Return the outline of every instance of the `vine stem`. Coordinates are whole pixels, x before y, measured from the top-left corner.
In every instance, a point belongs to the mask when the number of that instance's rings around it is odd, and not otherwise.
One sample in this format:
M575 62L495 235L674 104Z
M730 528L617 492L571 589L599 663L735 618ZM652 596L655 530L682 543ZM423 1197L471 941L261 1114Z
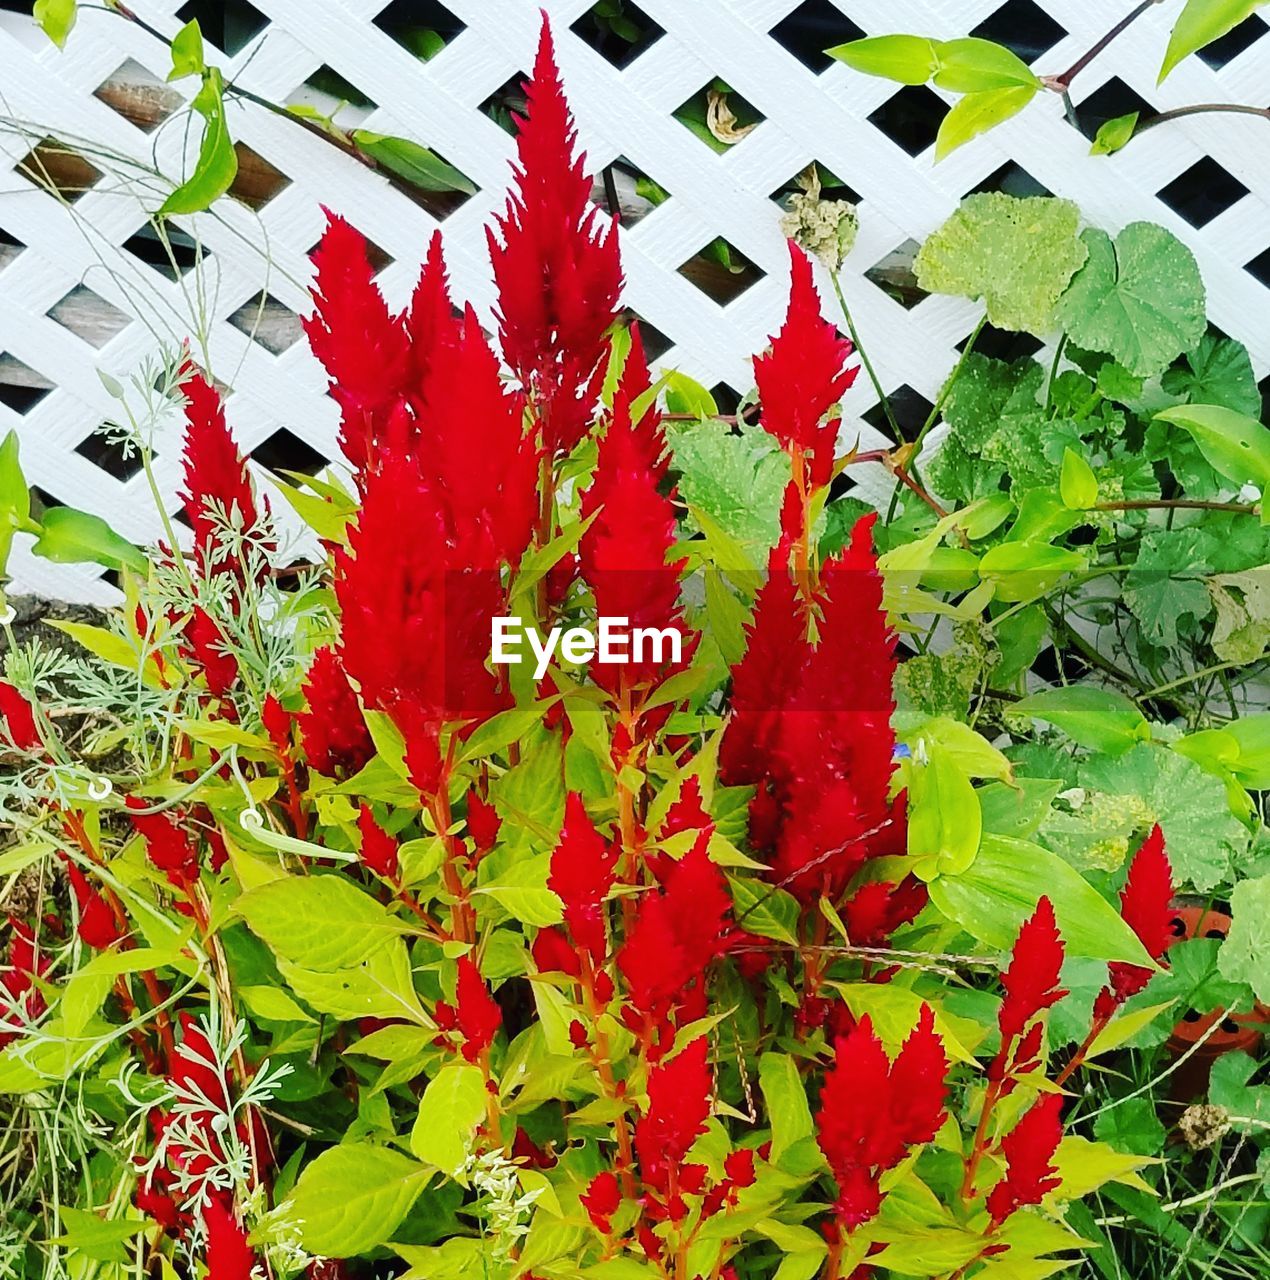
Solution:
M986 312L980 318L968 337L952 372L945 381L931 410L914 440L907 462L908 467L914 467L926 437L941 415L946 401L978 339L987 322Z
M861 342L842 287L838 271L830 271L830 276L836 296L855 350L859 354L861 362L878 397L889 426L897 443L901 441L900 430L888 397L869 357Z
M1257 505L1208 500L1188 499L1149 499L1147 500L1126 500L1095 503L1092 509L1109 511L1120 510L1168 510L1185 509L1217 511L1253 515L1258 511Z
M1075 77L1082 71L1121 34L1151 7L1162 0L1140 0L1139 4L1117 23L1102 37L1065 72L1055 77L1042 77L1046 87L1061 94L1066 93Z
M1240 661L1231 660L1212 665L1187 674L1169 682L1152 688L1141 695L1142 700L1154 698L1190 683L1229 669L1246 665Z
M1270 120L1270 107L1259 107L1235 103L1199 103L1170 109L1153 116L1137 125L1134 136L1163 123L1193 115L1216 113L1244 114Z

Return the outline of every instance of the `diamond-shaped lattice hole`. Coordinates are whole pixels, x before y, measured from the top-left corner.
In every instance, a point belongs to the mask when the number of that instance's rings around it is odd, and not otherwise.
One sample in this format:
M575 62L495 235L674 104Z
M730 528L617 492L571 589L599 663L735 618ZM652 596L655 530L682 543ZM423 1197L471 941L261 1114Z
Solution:
M308 102L321 107L321 101L313 98L312 91L360 108L373 109L379 105L365 90L328 65L324 64L307 77L304 87L295 91L287 100L288 106L301 102Z
M272 354L279 355L288 349L304 335L299 316L268 293L261 293L254 296L226 318L227 322Z
M866 33L853 22L830 0L805 0L771 30L770 34L773 39L813 72L820 73L834 62L824 51L837 45L862 38Z
M74 448L76 452L103 471L124 483L143 469L139 454L135 449L126 453L125 448L108 429L98 428Z
M913 262L919 247L916 241L909 239L897 247L863 273L865 277L906 309L911 309L930 295L918 285L913 269Z
M617 209L622 227L634 226L671 198L671 194L645 171L624 156L618 156L606 170L594 174L591 201L609 216Z
M26 247L24 243L16 238L13 234L0 227L0 271L2 271L16 259Z
M252 208L260 209L291 184L292 179L242 141L233 144L238 158L238 171L229 193Z
M903 437L909 440L913 439L927 420L933 407L932 403L905 383L890 393L888 399ZM860 416L883 435L890 435L890 429L884 408L879 401Z
M47 379L13 355L0 350L0 403L19 414L26 414L48 394L52 387Z
M94 96L144 132L151 132L183 105L183 98L174 88L164 83L134 59L129 58L114 71L94 92Z
M465 24L446 7L435 0L393 0L372 20L377 27L420 60L426 61L435 55L465 29Z
M1265 36L1268 29L1265 20L1253 14L1222 37L1198 51L1198 56L1211 68L1220 69Z
M986 192L999 192L1018 197L1047 196L1053 194L1015 161L1008 161L975 186L967 195Z
M708 296L722 305L730 303L764 277L766 273L727 241L720 237L711 242L703 251L681 265L677 270Z
M741 399L741 395L725 382L719 382L709 389L720 415L731 416L736 415Z
M47 312L48 316L96 348L102 348L131 322L129 316L85 286L79 285L67 293Z
M989 40L1007 46L1029 65L1063 39L1067 32L1032 0L1007 0L970 32L971 36Z
M169 225L162 240L151 226L147 223L121 246L167 279L175 281L185 272L195 266L199 259L199 251L189 237L176 231Z
M664 33L664 29L630 0L601 0L580 16L570 29L612 65L620 69L624 68L644 52Z
M1268 288L1270 288L1270 247L1246 264L1245 268L1251 275Z
M183 23L198 19L203 36L229 55L238 53L267 26L268 18L248 0L188 0L174 15Z
M515 123L512 116L523 116L526 109L526 98L524 86L529 77L524 71L517 71L505 81L482 102L478 109L508 133L515 134Z
M363 233L365 240L367 258L375 274L380 273L395 261L394 257ZM305 256L310 258L320 245L320 240L307 250Z
M1008 362L1034 355L1045 346L1042 340L1028 333L1001 330L990 324L985 324L975 342L974 351L981 355ZM959 352L964 350L969 336L955 345Z
M1157 193L1160 200L1182 216L1191 226L1202 227L1235 204L1248 193L1248 188L1211 157L1205 156Z
M764 115L741 95L717 78L703 87L683 102L673 113L676 119L713 150L719 153L725 153L744 140L747 135L765 119Z
M31 182L71 203L75 202L102 177L102 172L86 158L65 144L47 136L16 163L15 170Z
M1154 109L1149 102L1118 77L1113 77L1077 105L1077 115L1080 131L1092 140L1100 127L1108 121L1133 112L1139 112L1143 117L1154 114Z
M253 460L271 471L292 471L315 475L328 465L328 458L285 427L281 427L250 451Z
M869 122L911 156L917 156L933 144L948 107L935 93L925 86L905 86L889 98L868 116Z
M674 345L673 340L632 310L628 310L626 314L627 323L638 322L640 335L644 348L646 358L650 364L658 360Z
M825 200L845 200L857 205L862 202L862 196L819 161L815 162L791 176L778 187L769 193L769 197L783 210L787 210L792 197L807 191L813 171L820 184L820 199Z

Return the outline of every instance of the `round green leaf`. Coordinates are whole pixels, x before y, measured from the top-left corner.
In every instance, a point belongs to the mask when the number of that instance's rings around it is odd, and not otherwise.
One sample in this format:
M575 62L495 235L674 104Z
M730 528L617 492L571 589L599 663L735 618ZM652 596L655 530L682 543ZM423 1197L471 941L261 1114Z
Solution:
M1242 881L1235 885L1231 898L1232 926L1218 954L1218 967L1223 976L1232 981L1248 983L1260 1001L1270 1001L1270 876Z

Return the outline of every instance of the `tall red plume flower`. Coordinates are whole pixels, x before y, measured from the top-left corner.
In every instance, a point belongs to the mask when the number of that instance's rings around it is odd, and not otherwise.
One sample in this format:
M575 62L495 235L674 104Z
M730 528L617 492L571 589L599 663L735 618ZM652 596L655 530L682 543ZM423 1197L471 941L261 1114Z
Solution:
M587 813L581 796L574 791L567 796L565 818L558 844L551 857L548 887L564 902L564 918L575 944L587 953L596 967L603 964L607 949L607 923L604 903L616 875L617 850L598 833Z
M487 233L498 297L499 334L504 358L533 402L542 427L542 443L549 455L570 451L583 437L593 414L605 368L606 333L614 321L622 282L616 220L604 232L600 213L590 201L591 184L584 172L585 155L575 155L576 131L557 69L550 25L544 16L533 76L526 84L526 117L518 119L517 160L506 210Z
M635 1125L635 1147L643 1183L664 1196L671 1192L673 1177L681 1182L694 1166L684 1165L685 1158L696 1139L706 1131L706 1122L710 1114L713 1079L707 1060L707 1040L703 1036L693 1041L673 1058L651 1069L648 1078L648 1107Z
M276 752L281 756L288 756L291 745L291 733L292 717L273 693L269 691L263 700L261 710L261 722Z
M239 675L237 660L226 647L223 632L209 612L195 604L183 633L181 648L182 656L197 665L201 670L210 693L216 697L224 697L233 687Z
M1058 986L1065 954L1052 903L1047 897L1041 897L1033 914L1021 927L1013 948L1011 961L1001 980L1005 993L998 1015L1004 1053L1008 1042L1019 1035L1033 1018L1058 1002L1067 992Z
M593 518L579 545L583 576L594 593L597 616L627 619L631 628L674 629L683 633L679 577L687 559L667 562L677 539L675 511L670 497L661 491L668 467L659 411L651 401L636 421L632 415L634 402L651 388L650 376L638 327L633 325L630 348L619 383L610 420L598 447L598 459L592 483L581 498L581 518ZM595 663L591 671L598 682L613 690L620 681L633 686L656 677L666 664L646 658L642 663L622 665Z
M1159 961L1173 941L1171 904L1174 893L1171 865L1167 856L1162 828L1156 824L1134 856L1120 897L1121 915L1137 936L1152 959ZM1109 966L1110 986L1101 993L1095 1006L1095 1018L1109 1017L1116 1007L1143 989L1153 973L1149 968L1113 961Z
M621 1194L617 1178L612 1171L606 1170L595 1176L590 1183L587 1190L579 1196L580 1202L598 1231L606 1235L611 1234L611 1218L620 1208Z
M302 321L311 348L330 376L330 390L342 413L340 443L345 456L359 473L374 463L377 440L386 427L391 410L406 389L411 368L409 340L402 319L392 316L374 279L365 238L344 219L327 211L327 227L312 257L317 272L314 288L315 313Z
M1030 1108L1000 1143L1007 1166L1006 1176L991 1190L987 1200L987 1209L994 1225L999 1225L1019 1208L1040 1203L1044 1195L1062 1185L1052 1161L1062 1137L1061 1113L1063 1098L1061 1094L1046 1094Z
M846 1036L837 1037L834 1062L826 1075L816 1120L818 1141L840 1190L834 1209L840 1223L850 1231L875 1217L881 1205L880 1175L900 1162L910 1147L930 1142L943 1122L948 1063L934 1025L933 1009L924 1004L919 1021L891 1063L868 1015L861 1018Z
M448 273L444 259L441 232L435 229L429 244L429 250L404 320L409 342L411 377L409 387L410 395L423 397L432 370L443 363L443 354L456 339L457 333L454 305L451 298Z
M32 707L21 693L10 683L0 679L0 721L14 746L20 750L36 750L42 746Z
M220 392L200 373L187 365L188 373L180 385L186 399L187 434L182 458L184 486L181 496L185 512L193 528L196 560L200 571L206 573L241 572L241 567L221 544L221 532L227 519L245 534L257 530L262 523L246 463L227 426Z
M130 795L125 798L125 804L133 829L143 838L148 858L157 869L165 873L170 883L183 890L198 880L199 873L198 851L189 834L170 813L145 813L140 811L150 807L150 802L138 796Z
M238 1220L231 1207L218 1198L212 1197L202 1212L207 1235L206 1258L208 1270L207 1280L253 1280L253 1268L257 1261L255 1251L248 1242L248 1231Z
M311 769L328 776L357 773L374 757L375 748L357 699L334 649L324 645L316 651L302 686L307 708L297 716L304 753Z
M34 979L44 977L53 963L50 957L37 955L35 935L26 924L11 914L8 918L11 931L8 966L0 970L0 1050L15 1040L26 1026L38 1019L48 1008L43 994L35 984Z
M468 830L478 853L485 853L492 850L498 839L501 830L502 822L495 806L480 795L475 788L470 788L467 794L467 809L466 818Z
M790 297L785 321L765 354L754 358L755 375L762 412L761 425L777 439L788 453L799 450L810 459L812 486L821 487L831 479L838 425L837 419L824 421L825 416L853 383L859 367L845 367L854 347L822 316L820 300L814 284L811 260L793 241L789 242L792 269Z
M464 1038L463 1055L469 1062L476 1062L492 1043L502 1023L501 1011L491 995L476 965L469 956L459 957L456 994L457 1026Z
M399 852L396 840L376 822L371 807L363 802L359 809L358 824L361 837L360 856L362 863L380 878L393 882L397 880L399 872Z
M102 894L88 879L80 867L68 858L64 858L66 871L78 909L77 933L81 940L91 948L103 951L123 936L114 915Z
M929 900L925 884L910 876L898 885L886 882L872 882L861 887L842 907L841 913L852 944L858 946L879 946L896 930L916 917Z

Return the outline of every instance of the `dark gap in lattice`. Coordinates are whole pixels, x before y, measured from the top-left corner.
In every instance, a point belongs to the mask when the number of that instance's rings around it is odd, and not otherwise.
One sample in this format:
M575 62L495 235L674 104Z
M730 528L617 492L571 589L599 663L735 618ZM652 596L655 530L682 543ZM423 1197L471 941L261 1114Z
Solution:
M1210 156L1204 156L1157 193L1158 198L1193 226L1202 227L1228 209L1248 194L1248 188Z
M1113 77L1075 106L1080 131L1092 141L1101 126L1108 121L1137 111L1144 118L1154 114L1154 109L1149 102L1118 77Z
M916 241L909 239L894 249L862 274L866 278L906 309L911 309L930 295L918 285L913 269L913 261L919 246Z
M793 174L770 193L769 197L783 209L787 208L790 197L805 192L804 180L813 166L820 183L820 197L825 200L845 200L857 205L862 204L862 198L857 191L819 161L813 161L812 165L806 166Z
M134 449L126 457L123 445L109 436L105 431L99 429L93 432L75 447L75 451L99 469L123 483L142 471L142 463L138 452Z
M1032 334L999 329L990 323L985 324L975 342L974 349L979 354L1009 362L1034 355L1044 347L1043 341ZM969 336L955 345L959 352L964 350Z
M102 176L102 171L77 151L51 137L45 137L13 166L17 172L39 187L56 194L70 203L77 202Z
M1266 35L1268 29L1265 20L1255 14L1250 16L1220 38L1198 51L1198 56L1211 68L1219 70Z
M719 382L709 389L710 393L714 400L719 413L725 416L731 416L737 413L741 400L741 395L725 382Z
M764 271L722 237L716 239L700 253L681 265L677 271L707 295L722 306L732 302L766 275Z
M1262 397L1262 412L1261 416L1263 421L1270 420L1270 374L1257 385Z
M637 322L646 358L650 364L658 360L674 345L673 340L634 311L628 308L625 314L626 323Z
M31 499L31 517L38 522L44 513L49 510L67 505L38 485L30 485Z
M501 127L504 131L512 134L516 132L514 116L524 117L526 106L524 86L529 77L524 71L517 71L490 94L480 105L478 109Z
M368 237L362 232L365 241L366 255L374 274L379 274L396 260L389 253ZM305 256L311 258L321 243L320 240L308 249Z
M346 103L363 108L376 108L379 104L359 86L349 80L329 65L325 63L307 77L305 84L311 88Z
M464 23L446 7L435 0L394 0L378 13L372 23L421 61L426 61L435 55L466 28Z
M934 143L942 120L948 109L948 105L926 86L905 86L889 98L868 116L868 121L910 156L918 156Z
M626 227L633 226L670 199L672 193L668 191L650 175L626 156L617 156L609 167L611 171L607 179L603 171L594 174L590 200L608 216L613 214L612 199L615 195L621 224Z
M285 427L280 427L251 451L251 457L258 464L272 471L291 471L315 476L328 465L328 458Z
M578 18L569 29L615 68L623 69L642 54L664 34L664 28L630 0L600 0Z
M48 310L47 315L92 346L100 349L131 323L129 316L86 286L78 284Z
M203 35L227 54L235 55L263 30L268 23L269 18L247 0L188 0L174 15L183 23L197 18Z
M98 86L92 95L145 133L150 133L183 105L183 98L173 87L164 83L134 59L129 58Z
M2 271L20 256L27 246L14 235L0 226L0 271Z
M279 355L288 349L304 335L299 316L267 292L260 292L250 299L226 318L227 322L272 354Z
M1244 265L1245 269L1262 284L1270 289L1270 248L1267 249Z
M771 29L770 36L812 72L819 74L834 62L824 51L828 48L862 38L866 33L852 21L830 0L805 0L785 18Z
M261 208L292 183L288 176L242 141L234 143L234 149L238 157L238 171L228 193L253 209Z
M1000 192L1017 197L1048 196L1052 194L1049 190L1016 162L1011 159L966 193L966 195L987 192Z
M889 394L888 399L903 438L911 441L921 429L933 409L933 404L910 386L903 384ZM889 437L890 427L883 404L878 402L862 414L863 419L882 434Z
M1008 0L968 33L974 37L990 40L1008 47L1024 61L1031 64L1064 38L1068 32L1032 0Z
M766 119L763 113L743 96L721 79L715 78L683 101L672 114L685 128L716 153L723 154L743 142L748 134L742 132L756 127ZM709 127L711 92L723 95L723 103L735 118L728 126L735 136L730 142L718 137Z
M49 393L52 387L42 375L11 354L0 351L0 402L18 414L25 415Z
M199 251L192 240L169 223L165 228L166 244L157 234L151 224L146 224L120 246L165 277L174 281L196 264L199 259Z

